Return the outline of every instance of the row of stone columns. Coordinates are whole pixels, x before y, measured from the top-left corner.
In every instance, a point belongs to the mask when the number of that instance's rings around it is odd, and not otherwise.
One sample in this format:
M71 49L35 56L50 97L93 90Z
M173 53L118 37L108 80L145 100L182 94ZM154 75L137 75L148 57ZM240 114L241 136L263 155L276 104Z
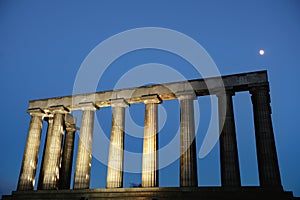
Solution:
M253 112L255 132L258 166L259 178L260 186L265 188L270 187L282 189L279 167L272 124L271 113L269 89L269 85L264 85L260 86L255 86L250 88L250 91L253 108ZM219 115L220 124L224 124L220 129L220 147L221 169L221 180L222 186L235 187L240 187L241 185L237 145L235 133L235 127L232 97L235 93L232 89L227 89L225 93L217 93L219 108Z
M27 140L18 185L18 190L31 190L34 188L36 172L36 168L38 160L38 154L40 143L43 117L48 123L47 132L42 161L37 188L40 189L48 189L69 188L70 182L72 163L74 144L74 134L76 130L74 118L66 113L70 112L62 106L57 106L55 107L51 107L51 114L45 114L41 109L27 110L32 116ZM63 137L65 134L64 147L62 150ZM66 134L63 133L66 128Z
M47 114L48 127L41 169L38 184L38 189L69 189L70 185L74 144L74 134L76 130L75 121L67 119L69 110L62 106L51 107L51 115ZM250 90L253 106L258 164L260 185L264 187L281 187L280 177L271 117L269 90L268 86L252 87ZM219 118L220 130L220 144L221 178L222 186L235 187L240 187L241 185L233 107L232 98L234 91L227 88L225 92L217 92L219 112ZM193 102L196 98L194 92L184 92L177 94L180 104L180 187L198 187L197 172L194 113ZM145 105L144 136L142 166L142 187L158 187L157 127L158 123L157 105L162 102L158 94L143 96L142 99ZM106 184L106 188L119 188L123 186L124 136L125 108L130 105L123 99L110 100L113 110ZM89 189L92 152L92 146L94 119L95 112L98 108L92 103L83 103L78 106L83 111L80 132L73 187L75 189ZM18 185L18 190L32 190L34 186L37 162L43 119L46 115L39 108L27 111L32 115Z

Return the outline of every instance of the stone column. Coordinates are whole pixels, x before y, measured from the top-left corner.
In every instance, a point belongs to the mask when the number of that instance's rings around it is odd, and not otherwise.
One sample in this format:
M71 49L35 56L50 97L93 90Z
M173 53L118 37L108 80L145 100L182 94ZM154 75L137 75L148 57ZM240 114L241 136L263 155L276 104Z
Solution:
M74 141L76 129L76 121L75 117L71 116L69 114L65 116L65 122L66 130L64 144L63 152L62 156L60 174L59 185L59 189L70 189L71 176L72 170L72 166L74 147Z
M157 118L158 120L157 112L158 108L157 104L161 103L161 100L158 95L150 95L142 97L144 101L146 108L145 108L144 131L143 155L142 160L142 187L158 187L158 157L157 152L158 144L157 129L158 125Z
M278 163L277 155L272 124L270 103L269 86L265 85L266 86L254 86L250 88L251 97L253 106L254 121L255 129L256 142L258 165L260 186L264 187L275 187L282 188L281 184L280 173Z
M233 108L232 96L234 95L234 91L227 90L226 93L217 93L218 100L219 116L220 143L221 176L221 180L222 186L237 187L241 187L240 173L239 166L238 153L236 137L235 124Z
M76 166L75 173L73 189L88 189L90 184L90 173L92 157L92 146L93 134L94 122L94 118L96 107L93 103L82 103L81 105L81 109L83 110L81 126L80 131L79 141L76 162Z
M50 145L49 142L50 144L50 140L53 124L53 115L51 114L44 118L44 120L46 120L48 124L47 129L46 137L43 150L43 154L40 170L39 176L37 189L39 190L42 189L43 183L43 179L44 175L43 171L44 167L43 164L45 160L45 155L46 147Z
M194 92L188 93L181 92L181 94L176 94L180 101L180 187L198 187L197 174L196 151L195 135L194 114L194 109L193 102L196 98Z
M36 172L40 142L42 127L42 120L44 115L42 111L39 109L31 109L27 111L31 116L30 126L29 129L23 159L17 189L18 191L27 190L33 190L34 188Z
M51 112L52 110L53 116L53 125L51 133L47 138L47 145L45 151L44 161L43 165L42 174L43 177L41 177L42 181L42 189L45 190L49 190L58 189L59 177L59 172L61 159L62 145L62 141L64 133L64 115L70 111L63 106L56 106L54 107L50 107Z
M108 162L107 174L106 187L109 188L121 188L123 185L123 167L124 153L123 155L124 149L124 132L125 108L129 106L129 104L123 99L114 99L116 100L111 100L111 105L113 110L112 119L112 125L110 139L110 144Z

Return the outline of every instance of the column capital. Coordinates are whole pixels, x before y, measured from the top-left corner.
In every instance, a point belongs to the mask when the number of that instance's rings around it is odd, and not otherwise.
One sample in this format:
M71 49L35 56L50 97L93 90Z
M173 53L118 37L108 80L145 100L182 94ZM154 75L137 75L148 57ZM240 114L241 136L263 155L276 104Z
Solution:
M111 104L111 107L122 107L126 108L130 106L128 102L123 98L118 98L114 99L111 99L109 100Z
M163 101L162 100L159 96L158 94L148 94L150 95L145 95L140 98L143 100L144 104L154 103L155 104L159 104Z
M45 112L40 108L30 108L32 109L28 109L27 112L28 113L32 116L45 116Z
M257 85L249 85L249 90L250 94L253 94L257 92L258 91L264 91L268 92L270 91L269 84L267 83L263 84Z
M69 131L74 131L74 133L77 129L76 124L76 118L69 114L68 114L66 115L65 116L65 120L66 130Z
M56 106L51 106L49 109L51 113L56 114L65 114L70 112L70 110L64 106L63 105L60 105Z
M65 123L72 124L76 124L76 118L70 114L66 114L68 115L65 115Z
M184 91L179 91L175 92L175 96L179 99L181 100L186 99L190 99L195 100L197 98L196 94L194 90L182 90Z
M86 110L95 111L99 109L99 108L95 103L91 102L80 102L78 105L78 109L82 110Z
M271 101L270 94L269 95L270 89L268 84L263 84L265 85L256 85L249 88L249 93L251 94L252 104L256 104L254 103L257 102L257 98L266 98L266 101L262 101L265 103L269 104ZM271 113L271 109L270 105L268 106L270 110Z

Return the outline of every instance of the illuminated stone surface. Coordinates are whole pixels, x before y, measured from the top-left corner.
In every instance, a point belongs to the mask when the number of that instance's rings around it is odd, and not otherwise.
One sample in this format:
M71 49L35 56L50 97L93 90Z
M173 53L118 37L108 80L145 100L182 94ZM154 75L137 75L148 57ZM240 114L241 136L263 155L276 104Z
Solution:
M95 107L92 103L87 103L89 104L84 104L82 108L83 110L80 132L78 150L77 154L76 163L74 182L73 188L76 189L88 189L90 184L90 172L91 168L92 152L92 141L93 137L94 119L95 112L96 108Z
M110 139L110 144L108 160L107 176L106 183L106 187L109 188L121 188L123 185L123 167L124 153L123 155L124 147L124 134L125 112L125 108L129 106L124 100L125 99L118 99L111 102L113 108L112 121L112 125Z
M41 165L40 170L39 176L37 189L39 190L43 188L44 169L45 157L45 153L47 146L50 146L50 142L51 138L53 123L53 115L49 116L44 119L48 122L46 137L44 146L43 151L43 156Z
M40 109L33 109L27 112L30 112L31 118L26 145L24 153L22 165L21 169L18 183L17 190L33 190L35 182L36 171L37 165L40 142L42 127L42 119L44 115L43 114Z
M281 183L272 124L268 78L266 71L254 72L180 82L162 84L117 90L30 101L28 112L32 114L17 190L10 195L6 195L2 199L83 199L87 198L100 199L244 199L264 198L277 199L294 199L291 192L284 192ZM219 120L221 125L224 121L224 126L220 127L221 187L198 187L196 157L194 114L193 102L198 96L217 95L219 106ZM158 188L157 147L157 104L164 100L180 99L180 187L172 188ZM242 91L250 91L253 107L254 121L260 186L254 187L241 186L238 161L238 151L236 143L236 136L232 98L233 94ZM145 103L145 118L142 175L142 188L122 188L122 172L124 161L123 155L124 143L124 110L129 104ZM89 189L90 179L94 118L95 112L98 108L113 106L113 114L109 160L106 189ZM75 122L69 123L68 113L74 110L82 110L82 120L77 154L75 171L72 172L72 160L74 148L74 134L76 130ZM33 192L34 187L43 119L48 120L48 127L39 181L38 190ZM72 173L74 173L74 190L69 190ZM64 146L62 149L63 135L65 133ZM224 82L225 91L221 90Z
M236 190L230 188L212 187L186 187L164 188L153 187L151 188L121 188L105 189L101 188L97 189L81 190L61 190L55 191L51 190L47 191L43 190L33 191L21 191L13 192L11 196L4 196L4 200L13 199L32 199L73 200L73 199L84 200L90 199L97 200L172 200L212 200L251 200L261 198L261 199L284 200L299 200L299 198L293 198L292 193L290 192L283 192L280 190L269 190L258 187L246 187Z
M57 107L52 107L53 119L53 124L50 132L47 132L51 134L49 135L48 133L47 140L47 145L45 149L45 153L44 156L42 173L43 177L41 178L42 182L42 188L40 189L58 189L59 177L59 172L61 157L62 146L64 131L64 114L68 112L63 106L55 106Z
M194 115L194 108L193 101L195 100L195 96L193 92L191 93L181 94L177 96L180 100L180 187L197 187L198 185L197 179L196 150L195 134Z
M142 187L158 187L158 162L157 149L158 145L157 140L158 136L157 135L158 122L157 121L158 117L157 112L158 108L157 104L161 102L160 98L156 95L149 95L141 97L144 99L145 107L144 131L143 149L142 166L142 184L141 182Z
M64 144L61 162L60 176L59 183L59 189L70 189L70 185L72 172L72 166L74 147L74 143L76 128L76 122L75 118L70 115L66 115L65 117L65 121L66 127Z
M232 87L235 92L245 91L249 91L249 85L258 85L268 83L268 79L266 71L260 71L256 72L230 75L219 77L215 77L203 79L198 79L186 81L161 84L149 86L145 86L134 88L127 88L119 90L113 91L107 91L69 96L36 100L31 100L29 103L29 109L34 108L40 108L46 111L52 106L63 105L70 110L80 110L81 107L80 102L93 102L96 106L101 107L108 107L111 105L110 101L113 97L124 98L130 105L144 102L143 96L146 96L150 94L158 94L161 100L167 100L178 99L174 91L180 91L189 90L193 88L197 96L211 95L215 93L209 93L208 89L212 90L209 92L217 92L216 88L223 88L223 82L225 87ZM206 87L210 85L210 88Z

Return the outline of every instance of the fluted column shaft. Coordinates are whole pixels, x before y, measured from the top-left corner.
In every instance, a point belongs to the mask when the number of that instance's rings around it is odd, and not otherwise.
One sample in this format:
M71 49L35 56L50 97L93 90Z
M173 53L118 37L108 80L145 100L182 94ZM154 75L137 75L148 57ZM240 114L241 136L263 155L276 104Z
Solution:
M75 119L73 124L72 122L71 124L66 122L66 130L64 144L63 152L62 157L60 173L59 188L60 189L70 189L71 176L72 170L72 166L74 147L74 143L76 128Z
M217 94L218 98L219 116L220 141L220 149L221 171L221 180L222 186L239 187L241 186L240 173L239 166L238 153L236 137L235 124L232 97L235 93L231 91L226 91L226 93Z
M120 100L114 100L112 103L112 107L113 111L112 116L112 125L110 139L110 144L108 162L107 174L106 187L109 188L121 188L123 185L123 171L124 149L124 134L125 112L125 107L128 107L128 104L122 99L118 99Z
M62 147L62 143L64 132L64 116L67 111L63 106L59 106L55 108L53 108L53 125L51 133L48 138L47 145L45 150L45 154L43 166L42 189L46 190L57 189L58 189L59 178L59 174L61 158Z
M259 86L253 87L250 90L253 107L254 120L256 141L257 154L259 174L259 179L261 187L277 187L281 188L281 182L275 143L271 115L270 99L269 90L269 86Z
M158 107L157 103L161 103L161 100L158 95L151 95L143 97L145 105L145 109L144 130L143 153L142 162L142 187L158 187L158 154L157 156L158 140L157 132L158 126L158 121L157 123L158 117L157 113Z
M45 154L45 153L47 146L50 146L50 141L53 125L53 116L49 116L46 118L47 124L48 122L46 137L43 150L43 154L40 170L39 176L37 189L39 190L42 189L43 185L44 170Z
M36 171L37 165L40 142L42 127L42 123L43 115L41 111L42 110L37 109L29 111L31 118L30 125L27 138L26 145L23 158L22 165L19 178L17 189L18 191L25 190L33 190L35 182Z
M81 124L79 141L78 148L76 163L75 175L74 180L74 184L73 188L76 189L88 189L90 184L90 175L92 156L92 141L93 137L94 119L95 112L96 108L88 103L83 109L82 120Z
M193 102L196 96L190 95L179 95L180 103L180 187L198 187L197 178L197 174L196 153L195 133L194 116L194 109Z

